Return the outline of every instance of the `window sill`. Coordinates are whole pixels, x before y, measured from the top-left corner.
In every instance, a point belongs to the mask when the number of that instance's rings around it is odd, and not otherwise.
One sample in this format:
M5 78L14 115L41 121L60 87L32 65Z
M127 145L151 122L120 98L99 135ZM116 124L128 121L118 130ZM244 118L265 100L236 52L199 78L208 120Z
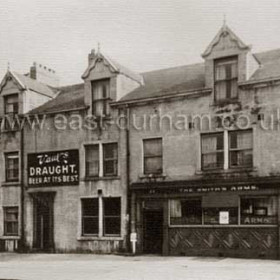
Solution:
M219 101L214 101L212 105L212 106L217 107L221 107L226 106L232 104L238 104L241 102L237 99L239 98L235 98L231 99L227 99Z
M196 175L211 174L224 174L241 173L245 173L258 171L256 167L233 167L235 168L225 169L216 169L202 170L198 170L196 171Z
M120 180L120 176L107 176L103 177L86 177L82 180L85 181L92 181L107 180Z
M2 235L4 236L0 236L0 239L3 240L3 239L6 240L19 240L20 238L20 236L16 235Z
M20 182L18 181L11 182L9 181L10 182L4 181L6 182L2 182L1 186L3 187L16 186L18 186L16 187L20 186Z
M119 236L104 236L100 237L96 236L81 236L76 239L79 241L122 241L123 239L123 237Z
M141 174L138 176L140 180L144 179L165 179L167 177L166 174Z

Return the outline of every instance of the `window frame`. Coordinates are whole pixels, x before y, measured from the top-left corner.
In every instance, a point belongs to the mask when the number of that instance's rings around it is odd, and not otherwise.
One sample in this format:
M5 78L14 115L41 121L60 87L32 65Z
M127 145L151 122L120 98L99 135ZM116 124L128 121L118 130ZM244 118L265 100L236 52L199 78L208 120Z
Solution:
M110 116L110 110L109 103L111 100L111 82L110 78L103 78L105 79L96 80L92 80L91 83L91 89L92 109L92 115L96 117ZM99 86L104 86L104 83L107 89L104 97L104 92L102 87L102 97L95 98L95 88ZM101 103L102 105L102 116L98 114L97 115L96 104Z
M226 103L230 103L230 102L238 100L239 93L238 90L238 79L239 75L238 71L238 55L234 56L232 56L214 59L214 100L215 104ZM218 64L228 62L226 61L231 62L229 61L234 61L234 64L237 64L236 67L236 73L237 75L238 76L229 78L225 77L225 79L219 80L217 80L217 76L216 72ZM223 99L218 99L217 96L217 92L216 88L217 84L220 84L225 82L226 84L226 94L225 92L226 97ZM231 84L232 84L233 81L236 81L236 97L228 96L227 87L228 89L228 84ZM232 85L231 85L231 89L232 89Z
M146 175L162 175L163 173L163 138L161 137L153 137L155 138L150 138L142 139L143 157L142 156L143 162L143 167L142 165L143 174ZM156 140L161 140L161 153L160 155L146 156L145 153L145 142L154 141ZM148 172L146 172L146 167L145 169L146 164L145 163L146 159L150 159L148 158L159 158L161 161L161 169L157 172L152 172L154 173Z
M102 143L103 156L102 161L103 159L103 177L114 177L118 176L118 157L119 153L118 148L118 144L117 142L113 142L111 143ZM106 152L105 149L106 146L114 146L114 147L116 150L116 157L108 158L105 157ZM104 170L106 170L106 163L108 163L109 162L113 162L114 168L114 172L112 173L108 173Z
M12 94L6 95L2 98L4 98L4 114L7 115L11 115L13 116L18 114L19 112L19 95L18 93L14 93ZM11 112L7 112L7 105L13 105L13 111ZM8 102L10 97L11 100L14 96L17 100L16 102ZM16 106L16 110L14 110L15 108Z
M240 225L243 226L277 226L278 216L278 212L277 210L279 206L278 198L276 194L265 194L263 195L240 195ZM242 200L247 200L262 199L266 199L273 198L274 196L276 203L276 214L271 216L268 215L267 211L267 207L260 207L254 208L254 205L252 208L252 213L246 213L248 214L243 213L242 204ZM273 217L276 219L275 223L250 223L248 224L243 222L243 220L244 216L251 217ZM266 214L256 214L255 211L257 209L265 209Z
M103 202L103 236L120 236L121 234L121 201L121 197L104 197L102 198ZM109 200L110 199L118 199L119 201L119 215L105 215L105 200ZM117 219L119 220L119 233L110 234L106 233L106 219L110 218Z
M100 175L100 167L101 169L100 162L100 144L98 143L94 143L96 144L88 144L84 146L85 156L85 178L98 178ZM97 147L98 149L98 160L88 161L87 154L87 150L93 147ZM97 167L98 171L96 175L95 174L91 175L89 173L89 163L93 163L93 162L97 163L98 166Z
M201 195L200 197L195 196L197 197L191 197L185 198L187 197L177 198L170 198L169 201L169 208L168 206L169 212L169 225L172 226L202 226L204 221L202 220L204 220L202 203L202 199ZM171 222L171 218L175 218L176 217L171 217L171 201L173 200L179 200L180 202L195 201L199 201L200 203L200 219L201 219L200 223L196 223L180 224L172 224ZM183 219L183 214L182 217ZM182 207L182 205L180 206ZM181 209L182 212L182 208Z
M245 130L234 130L228 131L228 165L229 169L235 169L248 168L252 168L253 166L253 159L254 143L253 130L251 129L247 129ZM245 149L239 148L231 148L231 134L234 134L235 132L238 136L238 133L250 133L251 135L252 142L250 143L252 144L250 149L246 148ZM241 165L235 166L231 164L232 151L233 152L239 152L242 151L251 151L252 153L252 160L250 165Z
M17 151L15 152L6 152L5 155L5 181L8 182L18 182L19 180L20 173L19 162L19 152ZM17 165L17 168L9 168L9 161L15 159L17 160L17 164L12 163L15 165ZM16 171L17 176L10 178L9 176L9 172L10 170L14 170L14 172Z
M80 197L81 221L80 227L81 231L81 237L90 237L97 238L116 237L118 238L122 236L122 197L120 196L112 196L114 197L108 196L105 197L101 196L98 196L94 197ZM105 200L109 201L109 199L118 199L119 203L119 211L118 215L105 215ZM98 211L97 216L85 216L83 213L83 201L85 201L86 200L92 200L92 202L96 203L97 201L97 207ZM115 234L110 234L106 233L106 221L105 223L106 218L113 218L118 219L119 223L119 232ZM97 232L93 233L85 233L84 230L84 218L92 218L96 219L97 217Z
M222 170L224 169L225 157L225 150L224 135L224 131L220 132L218 132L204 133L200 134L200 142L201 156L200 161L201 159L201 170L204 171L218 170ZM210 136L214 136L216 135L222 135L223 147L223 149L221 150L217 150L214 152L203 153L203 138L205 138ZM204 155L215 154L219 154L217 153L222 153L223 155L223 161L220 167L206 168L203 165L203 157Z
M19 207L17 206L4 206L3 209L3 216L4 232L4 236L19 236ZM10 213L5 212L10 210L15 210L16 214L16 221L7 219L6 215ZM14 224L12 225L13 229L16 228L16 230L12 232L8 232L7 230L8 226L6 225L10 223Z
M99 198L97 197L87 197L89 198L84 197L82 198L81 199L81 235L84 236L98 236L99 232L99 218L100 220L99 213ZM98 211L97 216L92 216L94 215L89 216L85 216L84 213L83 205L83 201L85 201L86 200L90 200L94 201L94 199L97 203L97 207ZM89 219L87 218L91 218L96 219L97 217L97 232L95 233L85 233L84 231L84 227L85 223L84 219Z

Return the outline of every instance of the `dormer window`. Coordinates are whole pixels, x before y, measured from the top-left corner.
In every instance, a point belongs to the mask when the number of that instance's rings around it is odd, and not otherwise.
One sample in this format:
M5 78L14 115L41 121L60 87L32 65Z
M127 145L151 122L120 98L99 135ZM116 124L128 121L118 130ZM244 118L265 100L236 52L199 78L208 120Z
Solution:
M13 94L4 97L4 103L5 109L4 107L5 114L14 115L18 114L18 94Z
M238 76L237 57L229 57L231 58L227 58L219 59L215 60L214 65L215 69L214 73L215 85L215 102L219 103L222 102L229 102L235 99L237 99L238 95L238 84L237 86Z
M97 81L93 81L91 82L92 92L92 111L93 115L98 117L102 116L106 116L109 115L109 109L110 93L110 79L105 79Z

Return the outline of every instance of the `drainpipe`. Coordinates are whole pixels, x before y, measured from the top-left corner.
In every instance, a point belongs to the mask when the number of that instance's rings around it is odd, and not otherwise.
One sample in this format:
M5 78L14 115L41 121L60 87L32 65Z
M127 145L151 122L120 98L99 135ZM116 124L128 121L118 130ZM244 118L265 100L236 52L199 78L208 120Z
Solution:
M126 165L127 183L126 181L127 187L127 204L128 214L130 222L130 224L128 227L128 236L130 240L129 240L128 244L132 245L130 246L134 255L136 252L136 231L135 222L136 224L135 217L135 197L134 193L131 193L130 188L130 110L127 104L126 107L126 122L127 120L126 127L126 150L127 152Z
M21 232L20 247L21 251L24 251L25 245L25 240L24 221L24 191L25 193L24 186L24 125L21 129L20 127L20 164L21 162L20 166L21 172L20 171L21 176L20 181L20 197L21 201L20 205L21 221Z

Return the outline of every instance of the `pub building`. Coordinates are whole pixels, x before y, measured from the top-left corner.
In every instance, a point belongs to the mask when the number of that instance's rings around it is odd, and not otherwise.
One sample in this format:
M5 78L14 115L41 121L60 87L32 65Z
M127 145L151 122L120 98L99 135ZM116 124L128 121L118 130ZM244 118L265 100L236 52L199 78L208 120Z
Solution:
M88 57L88 63L80 84L60 87L54 70L35 63L28 74L22 75L9 70L0 84L0 113L1 117L0 160L0 221L0 251L50 252L70 252L154 254L181 256L214 256L260 258L280 258L280 139L279 135L280 49L257 53L252 52L252 47L244 43L225 23L201 56L204 62L137 74L99 52L92 51ZM8 118L28 119L23 128L7 122Z
M252 48L244 43L227 25L223 25L202 55L203 63L165 69L142 74L146 83L121 99L116 106L129 108L128 115L130 122L129 146L130 158L129 162L130 178L131 230L136 247L135 251L140 254L152 253L181 256L215 256L261 258L280 258L279 234L280 226L280 198L279 194L280 178L279 146L280 142L277 113L280 105L280 49L261 53L253 53Z

